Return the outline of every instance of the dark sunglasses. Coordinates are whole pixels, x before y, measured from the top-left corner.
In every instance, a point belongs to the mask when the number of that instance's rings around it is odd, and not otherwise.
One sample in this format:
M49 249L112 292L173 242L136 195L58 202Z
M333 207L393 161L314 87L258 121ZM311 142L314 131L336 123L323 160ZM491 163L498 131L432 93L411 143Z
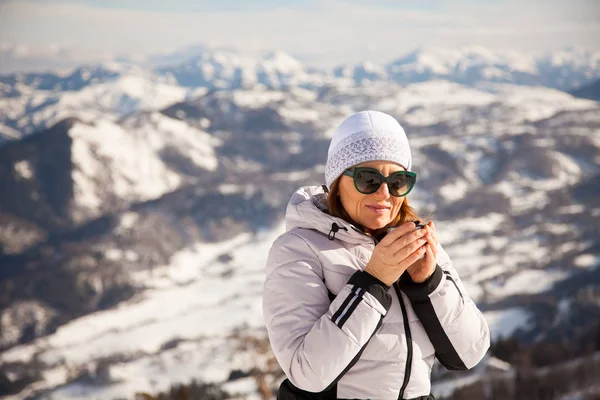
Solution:
M355 188L362 194L371 194L376 192L384 182L388 185L388 189L391 195L397 197L406 196L412 189L416 182L416 173L407 171L399 171L391 173L387 178L378 170L374 168L364 167L355 167L355 168L344 171L343 175L349 176L353 178Z

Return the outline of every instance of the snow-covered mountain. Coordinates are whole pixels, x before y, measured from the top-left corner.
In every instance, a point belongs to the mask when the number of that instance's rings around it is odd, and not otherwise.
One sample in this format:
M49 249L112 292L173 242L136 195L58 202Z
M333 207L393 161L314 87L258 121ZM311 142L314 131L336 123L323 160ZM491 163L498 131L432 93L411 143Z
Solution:
M151 72L135 67L129 67L117 64L113 64L94 68L80 68L61 79L56 76L52 79L37 79L29 74L11 76L12 84L5 83L4 87L12 88L10 93L5 93L0 99L0 107L4 111L0 116L0 144L3 134L9 139L49 127L66 118L75 117L86 122L109 118L115 120L137 110L155 110L203 92L205 89L195 90L171 84Z
M574 48L534 55L513 52L499 53L475 46L469 46L458 49L426 48L418 49L384 65L377 65L367 61L354 65L341 65L330 71L308 68L292 57L282 52L270 53L260 59L241 56L233 52L223 51L209 51L181 64L161 68L156 71L186 87L233 88L248 87L261 84L269 88L278 89L292 86L317 87L338 79L349 80L356 85L373 81L389 81L404 84L442 79L471 86L488 82L550 87L565 90L582 86L600 77L600 52Z
M177 65L164 67L157 69L157 73L178 84L185 87L207 87L213 89L252 87L261 84L269 88L278 89L294 86L320 86L324 84L327 75L309 72L308 68L286 53L278 51L269 53L260 59L242 56L232 52L219 51L210 53L205 53Z
M178 63L156 67L151 64L141 66L115 62L77 68L69 73L19 73L0 77L0 140L16 138L47 127L66 117L76 116L85 121L92 121L109 112L116 118L139 109L157 109L174 102L194 97L203 91L260 87L278 90L299 87L317 90L332 87L354 87L379 82L407 84L437 80L443 80L473 87L485 86L491 83L503 83L530 86L543 86L567 91L585 85L600 78L600 53L573 48L535 56L512 53L492 52L483 48L471 46L458 49L419 49L382 66L366 62L355 65L342 65L331 70L317 69L304 65L289 55L279 51L272 52L258 58L245 56L230 50L201 48L196 50L193 57ZM171 60L182 59L179 55Z
M472 46L456 50L450 49L421 49L385 65L390 80L405 83L435 79L444 79L468 85L489 82L512 83L522 85L544 86L566 90L584 85L597 78L600 67L600 52L573 48L537 55L526 55L513 52L502 53L490 51L484 48Z
M177 382L216 382L234 398L236 393L254 398L275 386L280 376L266 340L260 308L264 260L272 240L283 230L282 217L288 197L299 185L322 184L328 142L333 128L351 112L368 108L385 111L399 119L408 133L419 183L411 195L412 204L423 217L435 219L442 243L491 326L494 339L513 334L526 341L544 340L584 342L600 318L600 195L600 104L553 88L487 81L472 86L443 79L404 84L379 79L387 71L365 63L362 70L370 79L346 75L321 86L290 80L278 90L261 85L219 90L183 88L174 73L127 71L73 90L51 89L21 79L18 96L0 98L5 103L37 94L57 101L43 107L28 106L2 122L7 126L29 114L41 129L0 145L0 394L12 399L131 398L138 390L156 394ZM279 54L272 54L272 69L254 68L282 82L303 71L309 79L313 72Z

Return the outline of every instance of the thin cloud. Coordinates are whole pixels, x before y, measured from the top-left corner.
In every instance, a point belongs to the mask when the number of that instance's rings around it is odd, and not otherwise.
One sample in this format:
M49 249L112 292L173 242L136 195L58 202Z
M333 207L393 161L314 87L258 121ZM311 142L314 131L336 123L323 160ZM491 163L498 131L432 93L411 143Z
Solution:
M166 53L199 43L238 48L250 54L279 49L321 65L330 65L368 60L376 62L386 62L420 46L454 47L475 44L492 49L525 51L546 50L572 45L600 50L600 24L597 20L599 6L594 2L579 1L538 3L492 2L474 4L470 2L430 2L418 7L413 2L395 6L380 0L369 6L350 1L311 2L283 7L235 10L216 10L201 12L171 12L131 9L117 9L72 2L23 0L0 3L0 36L6 42L41 49L52 45L67 49L79 60L77 53L98 61L98 55Z

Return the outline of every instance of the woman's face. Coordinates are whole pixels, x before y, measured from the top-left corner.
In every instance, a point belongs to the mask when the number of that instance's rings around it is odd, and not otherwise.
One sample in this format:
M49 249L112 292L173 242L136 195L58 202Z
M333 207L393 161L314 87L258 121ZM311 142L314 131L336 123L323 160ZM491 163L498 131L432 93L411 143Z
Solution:
M376 192L371 194L362 194L354 186L353 177L342 175L339 184L339 189L341 202L345 210L354 221L366 228L373 230L382 228L389 224L399 212L405 197L398 197L392 196L389 192L387 184L382 184ZM386 177L395 172L406 169L395 163L386 161L371 161L356 166L374 168L380 171Z

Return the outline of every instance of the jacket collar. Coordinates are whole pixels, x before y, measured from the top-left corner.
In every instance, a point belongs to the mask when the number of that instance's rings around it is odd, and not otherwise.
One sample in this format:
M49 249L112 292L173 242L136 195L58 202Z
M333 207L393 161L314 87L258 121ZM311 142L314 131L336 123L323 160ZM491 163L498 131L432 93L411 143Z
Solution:
M336 238L349 243L356 244L373 243L373 238L352 224L346 221L341 218L332 216L327 213L327 194L322 186L306 186L298 188L290 200L287 206L285 219L287 231L297 228L311 229L316 230L330 237L333 233ZM338 228L336 232L332 232L333 228L336 224Z

